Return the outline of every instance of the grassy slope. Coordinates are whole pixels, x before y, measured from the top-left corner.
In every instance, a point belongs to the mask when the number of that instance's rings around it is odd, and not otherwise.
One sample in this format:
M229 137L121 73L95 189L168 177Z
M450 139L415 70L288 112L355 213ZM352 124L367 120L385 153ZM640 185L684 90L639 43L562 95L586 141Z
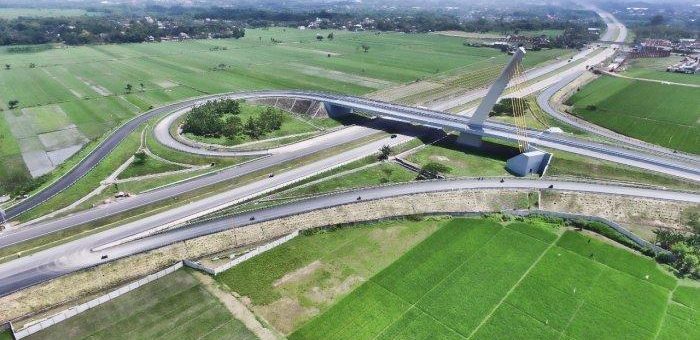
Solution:
M446 175L455 177L466 176L508 176L505 163L508 158L517 154L517 149L512 145L495 140L486 141L482 150L465 149L452 143L456 137L452 136L443 141L422 149L407 158L419 165L424 165L431 161L445 164L453 170ZM659 174L600 160L590 159L573 154L554 150L548 150L555 154L546 176L589 178L630 182L655 185L687 190L696 190L700 189L698 185Z
M608 77L603 77L587 85L570 99L574 106L576 114L594 123L626 135L660 145L697 154L700 153L700 122L697 115L700 110L700 103L697 99L700 95L700 89L687 87ZM589 105L597 106L595 110L588 109Z
M160 279L40 332L30 337L32 339L115 339L119 338L142 339L164 338L193 339L255 339L254 335L241 322L234 318L222 303L207 291L205 287L187 270L180 270Z
M568 231L560 236L552 230L526 223L506 227L483 220L458 220L446 225L331 308L296 331L290 338L381 338L435 336L458 338L472 335L476 338L558 338L562 335L571 339L638 337L651 339L662 324L667 303L676 284L676 280L661 270L651 260L576 233Z

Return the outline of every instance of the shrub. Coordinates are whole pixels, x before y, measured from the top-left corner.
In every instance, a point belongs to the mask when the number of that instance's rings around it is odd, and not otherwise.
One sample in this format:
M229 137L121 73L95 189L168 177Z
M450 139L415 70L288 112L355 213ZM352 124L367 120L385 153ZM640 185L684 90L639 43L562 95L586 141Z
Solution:
M595 221L589 221L581 219L575 219L569 221L569 225L583 229L590 230L617 242L633 249L640 250L640 246L613 228L606 224L601 222Z
M142 150L138 150L134 155L135 161L134 159L134 164L139 165L141 165L145 163L147 159L147 154Z

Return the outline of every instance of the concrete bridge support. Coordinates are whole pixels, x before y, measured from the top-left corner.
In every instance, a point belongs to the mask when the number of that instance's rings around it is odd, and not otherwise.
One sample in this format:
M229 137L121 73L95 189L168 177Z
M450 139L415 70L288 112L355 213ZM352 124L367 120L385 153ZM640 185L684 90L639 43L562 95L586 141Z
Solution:
M521 177L535 174L543 176L552 158L552 154L536 149L531 150L533 151L524 152L507 160L506 165L509 171Z
M467 132L461 132L459 136L456 141L457 144L460 145L468 147L477 148L481 147L483 145L482 138L480 135Z
M343 106L325 102L323 102L324 107L329 117L333 118L334 117L342 117L347 116L353 113L353 112L352 108L350 108Z

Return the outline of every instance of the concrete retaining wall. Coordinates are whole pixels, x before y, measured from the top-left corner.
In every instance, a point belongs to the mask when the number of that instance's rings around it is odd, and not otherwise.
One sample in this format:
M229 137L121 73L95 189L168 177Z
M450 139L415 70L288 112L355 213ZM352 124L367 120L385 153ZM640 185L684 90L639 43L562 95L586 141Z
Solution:
M25 325L24 328L15 332L16 339L21 339L58 323L118 297L151 282L175 271L183 266L182 261L178 263L158 272L149 275L137 281L128 284L80 305L74 306L52 315L46 318L38 320L29 325Z
M291 240L299 235L299 231L297 230L288 235L278 239L255 248L244 254L235 258L224 264L217 267L208 267L198 262L189 260L183 260L183 262L186 266L200 270L215 276L222 272L227 270L249 259L274 248Z

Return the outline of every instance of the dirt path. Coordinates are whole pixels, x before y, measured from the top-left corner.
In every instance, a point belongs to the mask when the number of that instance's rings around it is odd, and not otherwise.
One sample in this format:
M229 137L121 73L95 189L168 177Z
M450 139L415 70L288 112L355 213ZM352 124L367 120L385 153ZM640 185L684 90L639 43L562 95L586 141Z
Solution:
M274 331L264 327L258 320L252 312L246 308L244 304L237 300L234 296L227 292L220 289L215 282L210 276L195 271L194 276L204 285L206 289L221 301L232 314L237 319L244 323L245 326L259 338L265 340L270 339L270 340L282 338L280 336L276 335Z
M673 85L684 86L689 87L700 88L700 85L683 83L674 82L655 79L632 77L612 72L604 72L605 74L616 77L622 78L642 81L653 82L669 85Z

